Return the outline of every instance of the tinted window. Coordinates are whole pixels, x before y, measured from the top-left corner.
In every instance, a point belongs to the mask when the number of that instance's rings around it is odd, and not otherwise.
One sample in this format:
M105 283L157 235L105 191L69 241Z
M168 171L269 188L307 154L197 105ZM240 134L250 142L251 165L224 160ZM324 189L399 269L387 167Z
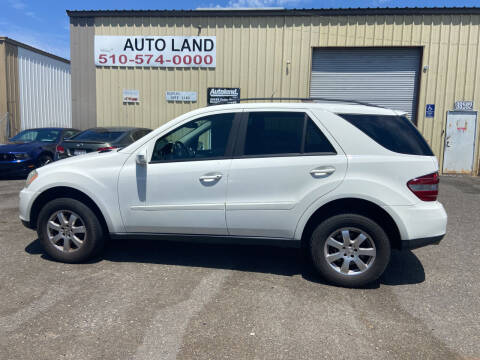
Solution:
M132 135L133 142L138 140L150 132L150 130L136 130Z
M26 130L21 132L11 139L12 142L30 142L34 141L45 142L54 142L57 140L61 130L41 129L33 129L31 130Z
M215 158L225 156L229 136L235 114L230 113L207 116L190 122L174 130L156 141L152 157L152 161L179 161Z
M402 116L374 115L338 114L370 137L379 144L392 151L405 154L417 155L434 156L429 146L417 129L406 117Z
M308 119L305 140L305 144L304 153L331 153L336 154L335 150L323 133L321 131L315 124L311 119Z
M91 141L112 142L116 140L126 132L122 131L111 131L104 129L90 129L80 133L72 138L74 140Z
M65 132L64 130L63 138L66 139L67 139L73 136L78 133L80 132L76 130L66 130Z
M264 155L300 153L301 149L302 140L305 117L305 113L295 112L251 112L249 115L244 150L244 155Z

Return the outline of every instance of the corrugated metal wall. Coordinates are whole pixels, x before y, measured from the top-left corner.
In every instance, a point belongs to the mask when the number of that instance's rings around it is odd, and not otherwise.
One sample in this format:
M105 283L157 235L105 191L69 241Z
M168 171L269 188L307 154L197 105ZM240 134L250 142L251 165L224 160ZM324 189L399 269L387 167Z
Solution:
M217 35L217 69L108 68L99 66L96 70L96 96L98 125L136 125L154 128L180 114L189 110L206 104L206 88L216 86L241 88L242 97L280 96L285 97L309 96L312 52L314 47L359 47L418 46L423 47L422 65L429 65L428 71L421 74L418 113L418 126L441 161L443 154L443 131L445 127L446 111L452 109L456 100L473 100L477 108L480 104L480 76L479 15L398 15L372 16L210 17L165 17L101 17L95 18L95 35L198 35L201 26L200 35ZM168 90L198 91L198 103L167 104L164 92ZM123 105L121 94L123 88L140 90L141 103L133 105ZM436 104L435 118L424 118L425 104ZM477 133L476 170L479 162L478 137ZM88 64L93 64L93 51L86 60ZM72 43L72 58L76 45Z
M72 18L70 26L71 58L72 86L72 107L73 127L83 130L97 125L96 98L96 85L94 57L94 22L92 18Z
M61 61L45 56L20 47L18 49L18 72L20 96L21 128L24 129L40 127L71 127L72 123L71 98L71 86L70 65Z
M20 120L19 97L18 68L17 53L18 55L17 47L6 42L2 41L0 44L0 143L6 142L8 137L14 135L20 131ZM7 134L6 129L6 116L7 112L10 126L10 134Z

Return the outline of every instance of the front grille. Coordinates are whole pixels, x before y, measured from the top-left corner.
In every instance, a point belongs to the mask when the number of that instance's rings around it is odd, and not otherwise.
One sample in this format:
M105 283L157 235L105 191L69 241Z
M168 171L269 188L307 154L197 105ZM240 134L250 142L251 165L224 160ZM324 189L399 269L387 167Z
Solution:
M15 158L13 154L5 153L0 153L0 161L11 161L15 160Z

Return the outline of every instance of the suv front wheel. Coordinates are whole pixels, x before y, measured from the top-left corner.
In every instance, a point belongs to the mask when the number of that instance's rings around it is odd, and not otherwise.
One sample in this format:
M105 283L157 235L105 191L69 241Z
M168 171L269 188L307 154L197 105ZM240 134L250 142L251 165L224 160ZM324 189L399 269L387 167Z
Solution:
M37 230L40 241L47 253L56 260L69 263L77 263L85 261L98 254L103 247L104 241L102 228L100 223L94 212L83 203L77 200L69 198L60 198L51 201L45 205L39 213Z
M389 262L391 250L389 239L382 227L372 220L364 216L356 214L340 214L332 217L322 222L313 232L310 241L310 250L314 265L318 271L325 279L334 284L347 287L360 287L377 280L384 271Z

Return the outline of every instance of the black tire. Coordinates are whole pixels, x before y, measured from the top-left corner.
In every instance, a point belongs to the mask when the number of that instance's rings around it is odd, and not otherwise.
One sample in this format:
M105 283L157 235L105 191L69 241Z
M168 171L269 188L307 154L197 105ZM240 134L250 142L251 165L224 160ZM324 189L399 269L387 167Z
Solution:
M310 241L310 253L315 267L322 277L333 284L345 287L362 287L377 280L383 273L390 260L391 248L389 238L383 229L374 221L364 216L356 214L340 214L327 219L317 226L313 232ZM375 246L376 253L375 257L370 266L363 272L356 274L345 274L334 269L327 260L325 254L325 244L330 236L340 229L345 228L354 228L363 231L369 235ZM343 265L343 258L339 258L338 262ZM343 249L339 251L343 253ZM357 266L353 265L354 269Z
M49 162L50 164L53 160L53 158L48 154L45 153L40 155L37 161L37 165L36 167L38 168L48 164Z
M102 227L100 222L94 212L82 202L71 198L58 198L47 203L41 210L38 217L37 232L41 243L46 253L56 260L68 263L80 263L93 258L97 256L103 248L105 241ZM62 251L53 245L48 236L47 224L51 216L60 210L70 211L79 215L84 224L86 237L82 246L69 252Z

